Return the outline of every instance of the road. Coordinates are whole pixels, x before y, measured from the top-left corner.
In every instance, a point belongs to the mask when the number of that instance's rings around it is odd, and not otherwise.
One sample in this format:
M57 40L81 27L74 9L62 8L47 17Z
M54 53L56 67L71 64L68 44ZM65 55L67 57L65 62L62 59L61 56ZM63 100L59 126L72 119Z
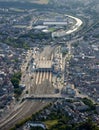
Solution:
M0 122L0 130L8 130L14 126L15 124L28 117L34 113L35 113L40 110L48 104L48 102L42 103L44 102L37 101L39 102L35 101L37 102L33 101L25 101L20 105L19 106L16 110L13 110L13 112L1 121ZM52 53L57 45L55 46L51 47L53 48L49 47L45 50L43 51L41 55L49 58L49 56L51 60ZM25 70L28 64L26 63L24 67L25 67ZM72 32L73 31L69 32L72 33ZM29 60L29 58L26 59ZM29 55L30 57L30 52ZM70 51L69 53L71 53ZM69 47L70 49L70 46ZM71 52L71 49L70 50Z
M69 15L65 15L71 18L76 20L76 24L72 27L74 28L69 30L65 33L67 34L70 34L78 30L79 28L83 23L80 19Z
M68 30L58 31L53 32L52 35L53 37L56 36L60 37L63 36L71 34L78 30L82 25L84 23L78 18L74 17L70 15L64 15L67 16L70 18L74 19L76 22L76 24L71 27L72 28Z
M40 110L44 108L43 107L47 105L48 103L49 102L44 103L39 101L34 102L36 101L24 101L23 103L19 105L17 109L13 110L13 112L7 117L0 121L0 130L8 130L12 127L18 122L21 120L22 120L28 117L34 113L35 113ZM30 84L31 80L28 79L31 78L27 72L28 71L30 70L27 70L31 68L28 67L28 69L26 69L30 60L31 60L32 51L28 51L25 64L23 64L22 73L23 71L24 76L26 76L25 85L30 86L31 82ZM52 47L49 46L45 47L43 51L42 51L40 56L42 57L40 58L46 57L46 59L50 59L51 61L51 56L53 52L55 47L54 46ZM49 72L49 75L47 73L46 77L50 79L51 79L50 75L51 76ZM40 81L42 77L38 77L38 81L40 82L42 81ZM31 88L29 87L25 89ZM40 76L42 76L41 74Z

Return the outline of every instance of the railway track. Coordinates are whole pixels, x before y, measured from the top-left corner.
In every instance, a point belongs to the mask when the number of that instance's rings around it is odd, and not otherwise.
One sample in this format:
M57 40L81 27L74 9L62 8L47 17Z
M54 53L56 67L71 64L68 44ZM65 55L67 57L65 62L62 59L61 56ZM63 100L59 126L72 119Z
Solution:
M50 83L52 80L52 72L39 72L39 71L35 73L35 79L36 85L39 84L40 84L45 80L47 79Z
M47 102L45 103L40 102L39 100L38 102L32 101L25 101L23 105L24 106L22 106L18 109L17 110L12 112L11 115L1 122L0 123L0 130L8 130L14 126L15 126L15 124L21 120L22 120L30 116L34 113L42 109L44 109L42 108L48 104Z

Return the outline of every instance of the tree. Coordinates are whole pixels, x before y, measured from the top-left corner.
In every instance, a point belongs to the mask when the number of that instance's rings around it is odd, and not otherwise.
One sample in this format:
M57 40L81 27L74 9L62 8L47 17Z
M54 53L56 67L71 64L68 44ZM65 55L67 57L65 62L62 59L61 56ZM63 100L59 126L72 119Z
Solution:
M11 79L11 81L14 87L14 92L16 95L16 97L20 95L21 95L22 91L22 90L19 85L21 78L21 72L20 71L16 73L15 72Z
M11 79L12 85L13 83L14 88L18 88L19 86L19 81L21 80L17 79L19 78L13 77Z

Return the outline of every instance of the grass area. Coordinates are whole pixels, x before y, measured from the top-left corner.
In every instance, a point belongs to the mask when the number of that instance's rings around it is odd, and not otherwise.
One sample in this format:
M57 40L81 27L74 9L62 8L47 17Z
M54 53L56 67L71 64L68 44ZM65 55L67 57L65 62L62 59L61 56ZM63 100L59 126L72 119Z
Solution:
M53 28L50 28L48 30L51 32L53 32L57 29Z
M54 127L57 123L58 125L58 120L57 119L55 120L49 120L44 122L44 124L48 127L46 128L51 129L53 125Z
M48 4L49 0L31 0L30 2L32 3L41 4Z
M20 13L24 12L24 10L16 8L11 8L9 9L16 12L20 12Z

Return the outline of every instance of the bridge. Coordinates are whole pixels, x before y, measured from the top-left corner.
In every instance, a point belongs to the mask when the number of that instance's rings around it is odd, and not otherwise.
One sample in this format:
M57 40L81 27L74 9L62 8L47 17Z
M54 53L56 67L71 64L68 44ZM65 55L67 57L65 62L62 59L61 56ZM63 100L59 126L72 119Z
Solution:
M28 96L23 99L24 100L36 100L40 101L43 100L48 101L49 100L53 101L58 100L64 100L62 99L67 100L72 100L73 98L60 95L56 95L50 94L52 95L38 95Z

